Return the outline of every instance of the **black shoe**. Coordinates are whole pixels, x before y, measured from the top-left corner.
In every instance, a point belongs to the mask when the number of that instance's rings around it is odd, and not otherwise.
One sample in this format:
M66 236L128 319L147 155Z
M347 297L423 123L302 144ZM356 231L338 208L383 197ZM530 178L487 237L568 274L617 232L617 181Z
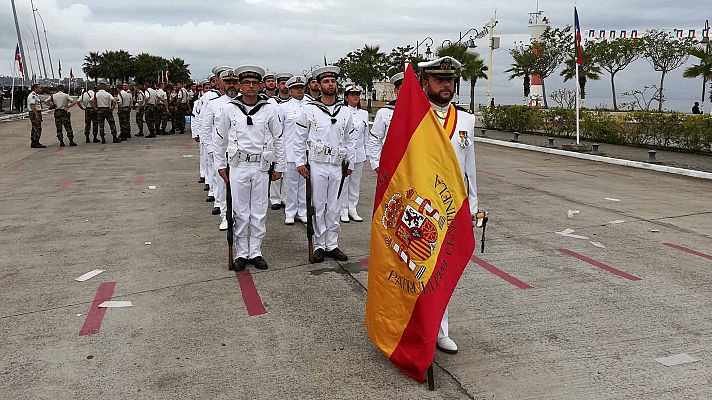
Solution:
M93 143L100 143L102 142L98 139L96 138L98 137L94 137L93 139Z
M106 141L104 137L102 137L101 142L102 144L106 144Z
M314 251L314 259L313 263L321 263L324 261L325 257L325 253L324 249L319 248Z
M213 202L215 201L215 197L213 196L209 196L206 198L206 202Z
M141 132L138 133L134 136L138 137L142 137L145 135Z
M333 248L335 249L326 252L326 256L328 256L332 258L337 261L341 261L343 262L348 261L348 256L339 249L337 248Z
M235 259L232 265L229 269L237 272L241 271L245 269L247 264L247 260L245 258L239 257Z
M87 135L86 134L86 139L85 143L91 143L90 137Z
M31 148L46 148L46 146L41 144L42 143L36 142L31 144Z
M214 207L212 210L212 215L219 215L220 213L220 208L218 207Z
M126 137L122 137L118 139L123 142L123 141L127 141L129 139Z
M115 143L121 143L121 142L126 139L123 139L123 140L117 137L114 137L112 142Z
M198 180L198 183L205 183L205 179L204 177L200 177Z
M62 138L61 140L60 138L59 143L60 147L65 147L65 144Z
M204 191L209 191L210 187L209 184L205 184L204 187Z
M69 146L72 147L77 146L77 144L72 140L70 140Z
M272 204L271 207L272 210L279 210L281 207L281 205L279 204Z
M268 265L262 256L258 256L248 261L250 262L249 263L253 264L257 269L264 270L268 269Z
M148 138L155 138L156 136L156 135L152 133L147 136L145 137Z

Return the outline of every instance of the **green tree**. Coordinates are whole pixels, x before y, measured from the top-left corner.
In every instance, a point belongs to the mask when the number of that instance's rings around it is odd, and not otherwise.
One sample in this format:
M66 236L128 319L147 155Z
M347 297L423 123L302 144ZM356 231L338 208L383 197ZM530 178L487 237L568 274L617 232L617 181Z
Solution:
M712 54L708 53L707 52L705 47L693 47L689 49L689 54L697 58L699 62L689 67L684 71L683 76L686 78L696 78L703 77L703 88L705 87L707 81L712 81ZM710 101L712 101L712 90L710 96ZM703 92L703 99L705 97Z
M166 66L169 62L165 58L145 53L141 53L134 57L134 76L136 81L141 83L146 82L155 82Z
M615 111L619 111L615 84L615 77L618 72L622 71L632 63L640 58L642 50L642 44L640 39L634 39L619 38L611 40L598 42L594 44L591 49L596 63L610 75L613 105Z
M335 63L340 67L342 76L349 79L355 84L364 88L367 96L368 107L368 111L371 112L371 91L374 82L384 78L389 66L386 54L380 51L380 47L365 45L363 48L350 52Z
M470 109L474 111L475 103L475 87L477 80L487 78L486 72L488 68L478 53L468 51L466 46L459 44L453 44L438 49L437 54L439 57L448 56L455 58L462 63L462 67L460 74L463 80L470 82ZM457 85L457 92L459 96L459 79Z
M579 71L579 76L578 83L580 90L581 98L586 99L586 84L588 80L592 80L596 81L600 80L601 72L601 68L597 63L593 54L593 42L589 42L584 46L582 46L582 56L583 64L578 67ZM575 51L565 60L565 68L562 70L560 75L563 77L565 82L576 78L576 53Z
M535 56L532 73L541 77L544 102L544 108L548 107L545 84L546 78L556 71L565 59L566 55L570 53L572 44L572 28L570 25L563 28L547 28L540 38L532 43L531 50Z
M190 75L189 64L186 64L184 60L180 58L172 58L167 64L167 70L170 71L170 82L181 82L186 83L190 82Z
M95 84L96 84L100 75L100 66L102 63L102 56L97 52L91 52L85 57L82 69L86 76L91 79L94 79Z
M387 67L386 78L390 77L400 72L403 72L406 63L410 63L414 65L414 69L419 62L425 61L425 58L415 55L413 46L408 45L404 47L397 47L391 50L391 51L386 58Z
M658 89L660 93L659 100L658 111L662 112L663 108L664 98L663 93L665 76L671 71L685 64L689 58L689 51L693 44L693 38L675 38L671 33L657 30L648 30L643 38L643 54L646 60L653 66L654 70L661 73L660 85Z
M531 76L533 72L535 60L535 56L532 51L530 46L520 46L509 50L514 61L509 69L505 70L505 73L509 74L509 80L512 80L516 78L523 78L523 93L525 100L530 96L531 84Z

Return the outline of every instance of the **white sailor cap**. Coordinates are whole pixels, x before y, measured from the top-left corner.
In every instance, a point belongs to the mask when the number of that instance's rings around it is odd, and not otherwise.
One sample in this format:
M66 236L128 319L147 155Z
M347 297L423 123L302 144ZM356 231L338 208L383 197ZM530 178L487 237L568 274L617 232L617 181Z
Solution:
M286 81L293 77L294 75L290 73L278 73L274 75L277 82Z
M228 80L233 80L237 81L238 80L238 76L237 75L236 70L230 69L228 70L222 71L219 76L223 81Z
M329 77L336 78L338 79L340 72L340 68L332 65L328 65L317 69L313 71L313 76L319 83L323 79Z
M211 71L214 76L219 77L221 72L228 70L232 70L234 68L227 66L214 66Z
M351 84L347 86L346 87L344 91L345 94L352 93L360 93L362 92L360 88L358 86Z
M313 73L311 70L310 72L305 75L307 76L305 76L308 82L313 81L311 80L316 80L316 78L314 78Z
M390 79L390 83L394 85L395 87L399 87L403 82L404 78L404 74L403 72L399 72L391 77Z
M275 74L274 73L270 71L266 71L263 76L263 81L270 78L275 78Z
M286 83L286 86L291 89L293 87L301 86L305 86L307 81L307 80L304 76L300 76L298 75L289 78Z
M422 69L420 70L424 73L447 76L455 76L457 72L462 66L460 62L452 57L448 56L445 56L432 61L418 63L418 67Z
M235 71L235 75L237 75L239 80L247 78L253 78L261 81L265 74L265 70L259 66L247 65L236 67Z

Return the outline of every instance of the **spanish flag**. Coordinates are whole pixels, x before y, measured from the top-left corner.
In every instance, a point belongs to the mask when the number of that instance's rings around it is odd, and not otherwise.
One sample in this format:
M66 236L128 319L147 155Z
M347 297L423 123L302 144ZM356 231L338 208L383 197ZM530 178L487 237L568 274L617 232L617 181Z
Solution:
M475 242L466 188L458 161L450 140L454 127L455 110L451 110L445 122L446 127L452 127L448 133L436 116L413 71L412 66L408 66L382 154L379 169L371 232L370 255L366 312L366 325L372 342L406 375L421 383L425 382L425 374L433 360L441 319L456 285L474 250Z

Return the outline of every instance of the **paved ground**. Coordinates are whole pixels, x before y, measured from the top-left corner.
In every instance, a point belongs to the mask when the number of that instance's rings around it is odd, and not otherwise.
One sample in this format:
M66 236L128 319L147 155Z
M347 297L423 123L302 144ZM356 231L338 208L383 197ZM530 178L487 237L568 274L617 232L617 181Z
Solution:
M359 399L386 398L465 399L707 399L711 398L712 323L708 311L712 306L712 187L707 181L487 145L477 147L481 205L490 211L486 253L475 258L464 274L450 305L451 335L462 348L458 355L436 354L437 392L430 392L401 375L369 342L363 325L367 271L360 261L368 258L369 224L345 224L340 244L353 261L342 265L330 262L316 266L308 265L303 227L284 227L282 213L270 210L265 251L271 269L236 275L227 271L226 246L197 177L198 150L187 135L132 140L121 144L91 144L57 151L52 118L45 117L43 142L52 146L43 150L29 149L28 121L0 123L0 266L0 399L203 399ZM133 300L134 308L107 310L102 319L92 299ZM666 368L654 359L684 352L702 361ZM360 214L368 217L375 176L365 174ZM72 279L97 267L107 271L81 284ZM576 239L555 234L567 227L590 239ZM81 113L73 112L74 128L80 128ZM572 220L566 216L569 209L581 211Z

